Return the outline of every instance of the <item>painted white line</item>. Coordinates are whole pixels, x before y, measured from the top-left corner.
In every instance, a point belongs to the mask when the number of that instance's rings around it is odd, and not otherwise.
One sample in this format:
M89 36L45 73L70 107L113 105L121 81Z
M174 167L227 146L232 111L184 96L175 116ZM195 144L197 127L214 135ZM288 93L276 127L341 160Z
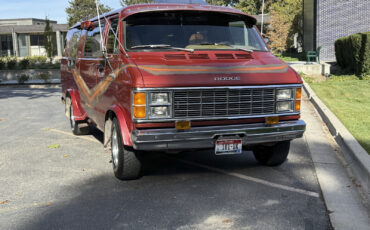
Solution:
M202 168L206 169L223 174L231 176L250 181L268 186L288 191L298 193L309 196L317 198L319 198L319 194L315 192L305 190L292 187L278 184L270 182L265 180L252 177L241 174L240 173L230 172L217 168L197 163L185 160L179 159L178 160L184 163Z
M82 139L87 140L93 142L95 142L100 144L102 143L97 140L90 137L84 136L78 136L71 133L55 129L48 129L48 131L50 131L63 134L66 135L71 136Z

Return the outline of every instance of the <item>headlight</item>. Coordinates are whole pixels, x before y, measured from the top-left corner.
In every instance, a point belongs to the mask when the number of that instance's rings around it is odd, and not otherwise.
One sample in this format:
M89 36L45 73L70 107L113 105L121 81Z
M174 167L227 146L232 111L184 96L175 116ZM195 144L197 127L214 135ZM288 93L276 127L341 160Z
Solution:
M279 101L281 102L277 102L276 105L276 111L279 112L292 112L292 101Z
M169 93L151 93L151 105L159 105L168 104L169 102Z
M169 92L151 92L150 94L149 105L150 109L149 110L149 118L157 119L160 118L170 118L171 116L171 95L173 95Z
M282 100L291 99L293 95L292 94L292 89L277 89L276 94L277 101L278 100Z
M151 110L150 117L155 118L161 118L168 117L169 115L169 111L168 106L158 106L154 107L151 107Z

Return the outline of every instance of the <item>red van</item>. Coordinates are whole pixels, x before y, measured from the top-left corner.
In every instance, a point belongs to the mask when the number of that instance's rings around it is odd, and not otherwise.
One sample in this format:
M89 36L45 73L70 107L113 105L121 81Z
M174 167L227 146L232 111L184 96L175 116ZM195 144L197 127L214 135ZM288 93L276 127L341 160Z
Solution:
M135 179L140 175L141 165L139 154L143 151L160 151L169 152L196 149L213 149L216 155L227 154L241 154L243 150L252 150L257 161L264 165L273 166L281 164L287 159L291 139L302 137L306 124L300 117L301 93L302 80L298 74L285 63L272 55L256 27L256 19L235 9L224 7L196 4L142 4L127 7L107 13L98 18L94 18L74 26L69 30L61 67L62 96L73 133L79 135L88 132L88 123L94 125L104 133L104 146L111 150L114 173L118 179Z

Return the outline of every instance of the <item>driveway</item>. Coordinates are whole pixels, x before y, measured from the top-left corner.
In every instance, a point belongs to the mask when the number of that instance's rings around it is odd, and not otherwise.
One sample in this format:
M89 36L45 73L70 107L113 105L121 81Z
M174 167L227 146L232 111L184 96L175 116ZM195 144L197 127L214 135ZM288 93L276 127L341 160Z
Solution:
M154 152L146 154L144 161L144 176L135 181L119 181L113 176L110 154L103 150L101 131L94 130L91 135L77 137L72 135L60 98L60 89L20 89L0 88L0 229L243 229L331 229L328 212L324 203L307 143L304 138L293 140L291 147L291 151L287 162L278 167L264 167L257 164L251 152L245 151L241 155L229 156L215 156L212 150L187 152L176 155L168 155ZM305 102L302 109L309 109Z

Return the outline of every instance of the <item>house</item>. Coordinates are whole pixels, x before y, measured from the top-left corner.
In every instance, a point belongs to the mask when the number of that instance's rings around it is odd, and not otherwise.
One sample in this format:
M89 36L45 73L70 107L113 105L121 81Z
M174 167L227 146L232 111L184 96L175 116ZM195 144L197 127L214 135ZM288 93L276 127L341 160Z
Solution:
M303 0L303 29L304 33L303 44L305 51L316 50L317 47L322 46L320 59L324 61L334 61L336 60L335 56L334 43L336 39L356 33L370 31L370 0Z
M15 56L22 57L29 56L46 55L46 51L44 47L44 38L43 34L45 29L46 20L42 19L28 18L22 18L18 19L0 19L0 57L7 56ZM57 21L50 21L50 25L51 25L55 34L55 38L54 42L57 48L55 55L61 57L62 55L62 51L64 47L65 37L68 30L68 25L64 24L57 24Z

